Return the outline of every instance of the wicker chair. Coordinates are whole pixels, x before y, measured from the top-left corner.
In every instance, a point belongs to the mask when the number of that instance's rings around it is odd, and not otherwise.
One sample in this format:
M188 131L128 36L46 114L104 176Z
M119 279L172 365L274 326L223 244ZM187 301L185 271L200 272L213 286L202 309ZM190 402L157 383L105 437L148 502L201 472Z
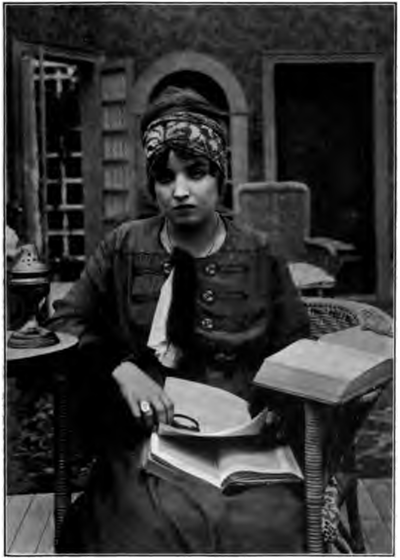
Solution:
M351 244L338 240L325 237L310 237L311 221L311 194L308 186L297 181L265 181L253 183L240 184L235 191L234 198L234 208L238 218L260 232L265 234L272 248L287 259L290 263L306 262L316 266L336 277L344 262L356 258L355 247Z
M310 403L305 403L305 424L306 428L305 449L305 467L308 551L314 553L320 553L327 549L323 541L321 526L322 522L321 513L324 495L322 439L321 434L321 420L319 408ZM390 317L378 309L369 305L336 299L316 298L303 298L311 320L311 333L313 338L318 338L323 335L358 325L391 336L393 332L393 324ZM56 448L57 475L55 509L56 530L55 539L56 549L63 518L70 503L71 498L69 478L69 463L63 460L64 454L59 453L65 448L66 435L61 428L58 432L58 440ZM350 525L350 535L345 534L344 528L340 526L340 534L335 543L338 548L345 551L363 551L363 545L357 505L357 481L355 480L349 487L345 497ZM66 405L67 393L63 391L59 394L58 411L57 417L66 414ZM368 411L373 401L368 401ZM65 426L65 422L60 422L60 427Z
M322 435L322 420L324 413L322 405L305 402L305 466L307 522L308 552L321 553L327 550L328 546L322 535L322 508L324 495L326 455L323 450ZM353 301L325 298L303 298L311 321L311 337L317 339L326 334L357 326L389 337L393 337L393 321L387 314L373 306ZM357 477L346 472L347 478L339 495L339 506L344 502L346 506L350 530L348 532L343 523L339 520L337 533L331 540L339 551L349 553L365 551L358 508L357 491ZM337 415L334 425L345 426L343 433L348 436L347 442L340 441L347 449L341 458L340 468L350 472L355 463L354 451L354 436L379 396L382 390L376 390L336 411ZM338 458L331 452L331 460L339 462Z

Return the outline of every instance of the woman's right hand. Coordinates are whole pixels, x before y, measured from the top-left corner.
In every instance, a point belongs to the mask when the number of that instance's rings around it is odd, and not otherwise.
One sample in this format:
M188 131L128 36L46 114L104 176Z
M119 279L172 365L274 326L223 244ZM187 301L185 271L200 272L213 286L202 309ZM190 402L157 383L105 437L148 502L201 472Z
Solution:
M115 368L112 374L119 386L122 394L126 400L134 417L143 422L147 429L151 429L161 422L168 424L172 423L174 412L174 407L173 403L160 385L159 385L132 362L124 362Z

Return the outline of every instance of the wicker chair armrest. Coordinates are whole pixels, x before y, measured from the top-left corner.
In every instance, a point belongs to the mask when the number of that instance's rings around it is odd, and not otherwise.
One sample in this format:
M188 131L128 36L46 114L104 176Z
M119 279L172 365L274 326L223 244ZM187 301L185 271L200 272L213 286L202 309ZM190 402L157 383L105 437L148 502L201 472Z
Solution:
M305 245L308 247L313 247L318 248L324 250L329 253L333 257L338 257L343 254L348 253L353 253L355 250L355 246L351 244L347 243L334 239L323 237L306 237L304 240Z
M323 237L307 237L303 240L303 244L305 251L305 256L306 260L325 269L335 276L337 276L343 265L347 262L359 259L354 246L337 240Z

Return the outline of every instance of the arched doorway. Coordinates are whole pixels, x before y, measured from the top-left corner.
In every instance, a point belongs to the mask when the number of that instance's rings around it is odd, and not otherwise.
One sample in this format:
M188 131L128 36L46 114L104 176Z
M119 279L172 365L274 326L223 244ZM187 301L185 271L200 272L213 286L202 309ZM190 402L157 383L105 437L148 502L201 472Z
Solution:
M149 201L147 194L142 187L145 183L144 161L140 139L140 120L149 102L161 91L170 85L185 86L196 90L220 108L229 114L230 166L228 172L229 180L224 198L224 203L231 207L233 198L233 191L237 185L247 181L248 173L248 109L242 88L232 73L222 64L211 57L187 51L173 53L158 60L139 78L132 93L133 110L135 121L135 155L136 183L139 187L132 195L132 204L137 214L141 214L143 206L148 205Z

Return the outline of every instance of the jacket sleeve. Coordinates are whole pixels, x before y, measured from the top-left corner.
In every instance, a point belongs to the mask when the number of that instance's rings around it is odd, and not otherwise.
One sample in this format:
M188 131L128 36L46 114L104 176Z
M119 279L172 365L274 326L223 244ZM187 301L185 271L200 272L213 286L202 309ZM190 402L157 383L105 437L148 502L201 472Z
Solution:
M118 248L118 229L102 242L88 262L80 278L63 299L54 303L55 312L46 325L53 330L67 332L79 337L79 344L75 365L70 371L68 387L71 393L70 403L73 432L83 447L91 453L99 454L108 453L117 448L135 445L142 435L111 373L114 368L121 362L122 351L112 335L113 315L115 311L114 259Z
M308 338L310 334L310 328L309 319L306 307L302 301L292 279L286 262L280 256L272 256L271 282L272 288L271 298L272 304L272 316L270 338L271 345L270 347L271 353L275 353L292 343L301 338Z
M93 344L100 344L102 340L107 334L107 310L112 306L113 292L113 261L115 252L117 248L117 235L114 231L99 245L93 256L90 257L80 278L72 287L63 299L54 302L54 313L47 322L47 327L51 329L69 333L78 337L80 349Z
M279 256L268 254L269 264L268 268L270 276L268 299L270 298L272 315L269 336L268 355L275 353L301 338L308 338L310 331L308 313L293 282L286 262ZM251 413L254 415L266 406L278 413L278 417L281 418L280 427L283 431L286 439L293 448L297 456L301 461L302 453L302 443L304 436L303 413L302 402L286 394L265 390L254 387L251 393L250 400Z

